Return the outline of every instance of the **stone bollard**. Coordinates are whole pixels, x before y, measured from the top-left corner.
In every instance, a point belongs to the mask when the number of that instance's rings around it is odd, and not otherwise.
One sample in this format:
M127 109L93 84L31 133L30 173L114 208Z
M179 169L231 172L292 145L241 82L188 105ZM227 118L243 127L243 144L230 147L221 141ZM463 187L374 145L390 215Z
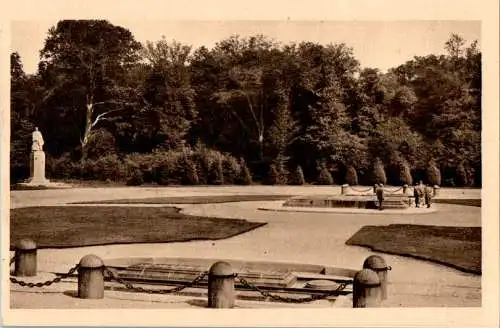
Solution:
M363 264L363 269L369 269L377 273L377 275L380 281L381 287L381 299L386 301L387 297L387 281L388 271L392 269L390 266L387 266L386 262L381 256L375 255L367 257Z
M78 297L84 299L102 299L104 296L104 264L101 258L95 255L91 254L83 257L80 261L78 269Z
M406 195L408 191L408 186L409 185L405 184L403 186L403 195Z
M380 288L381 284L376 272L369 269L362 269L361 271L357 272L354 278L353 285L353 308L367 308L380 307L381 297L381 293Z
M15 250L15 262L14 275L21 277L36 276L37 272L37 248L36 244L33 240L27 239L23 239L19 241L19 242Z
M226 262L219 261L213 264L209 270L208 281L208 308L234 308L235 302L234 279L235 275L230 265Z
M440 187L438 185L434 185L433 190L433 195L434 197L438 196Z
M347 184L343 184L341 187L341 195L347 195L348 191L348 189L349 185Z

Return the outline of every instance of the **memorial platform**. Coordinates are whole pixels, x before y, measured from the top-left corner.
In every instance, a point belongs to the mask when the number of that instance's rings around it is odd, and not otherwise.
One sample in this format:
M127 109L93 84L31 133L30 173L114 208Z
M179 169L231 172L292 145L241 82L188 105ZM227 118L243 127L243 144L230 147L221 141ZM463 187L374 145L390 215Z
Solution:
M265 302L272 301L260 293L249 288L240 282L239 278L243 278L247 282L263 291L294 299L299 299L313 295L319 295L336 290L342 283L347 286L328 298L329 302L334 302L337 297L352 295L352 280L357 271L352 269L315 265L291 263L251 261L216 259L190 258L156 258L130 257L104 260L106 267L114 273L117 277L130 284L144 288L155 289L171 288L175 286L189 285L190 286L175 295L184 296L207 297L208 276L206 276L194 285L190 283L203 273L208 271L215 262L224 261L230 264L236 276L235 281L236 298L242 300ZM129 288L112 280L107 275L106 290L140 293L140 291ZM76 275L67 279L67 282L76 283ZM56 276L65 274L63 272L53 272Z

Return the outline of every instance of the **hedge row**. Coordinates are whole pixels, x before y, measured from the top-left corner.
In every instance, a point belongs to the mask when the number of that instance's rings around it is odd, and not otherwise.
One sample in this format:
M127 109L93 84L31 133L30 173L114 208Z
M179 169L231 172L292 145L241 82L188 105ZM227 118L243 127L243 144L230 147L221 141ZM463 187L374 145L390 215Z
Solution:
M158 151L151 154L131 154L121 158L114 154L105 156L98 159L88 159L76 162L72 161L68 155L57 159L49 159L47 163L48 176L55 178L68 179L74 178L87 180L110 181L125 181L129 185L140 185L144 183L156 183L160 185L186 185L209 184L217 185L228 184L252 184L252 178L249 169L243 159L238 160L231 156L210 149L196 149L198 150L175 151Z
M230 155L211 149L201 147L182 151L157 151L150 154L130 154L121 158L117 154L112 154L96 159L90 159L74 161L67 155L57 159L47 158L47 171L49 178L126 182L129 185L140 185L144 183L155 183L161 185L215 185L232 184L247 185L252 184L252 174L244 159L237 159ZM284 165L272 164L269 168L267 177L263 182L270 185L302 185L306 183L301 166L289 171ZM346 169L345 178L341 181L335 181L327 167L322 166L318 168L316 180L310 182L321 185L327 185L347 183L351 185L358 185L358 174L354 166L350 166ZM425 173L425 183L441 185L441 174L435 163L431 161ZM380 160L376 160L371 175L371 183L386 183L387 179L384 166ZM402 162L397 169L399 173L399 183L412 185L413 180L409 166L406 162ZM459 172L462 180L466 180L463 166Z

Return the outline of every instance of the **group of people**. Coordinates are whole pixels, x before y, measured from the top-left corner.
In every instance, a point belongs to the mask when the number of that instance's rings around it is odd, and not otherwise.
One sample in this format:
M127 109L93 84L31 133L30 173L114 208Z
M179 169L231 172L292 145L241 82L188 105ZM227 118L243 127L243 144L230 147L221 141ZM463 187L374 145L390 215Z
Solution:
M415 203L416 208L419 208L422 203L422 206L427 206L427 208L431 208L431 203L433 191L432 187L424 185L422 181L421 181L415 185L414 189L414 193ZM383 183L375 184L375 193L377 197L378 203L378 209L383 211L384 194L384 190L383 185Z
M431 203L433 191L432 187L424 185L421 180L419 183L415 185L414 190L415 205L417 208L420 207L420 204L422 200L422 206L427 206L427 208L431 208Z

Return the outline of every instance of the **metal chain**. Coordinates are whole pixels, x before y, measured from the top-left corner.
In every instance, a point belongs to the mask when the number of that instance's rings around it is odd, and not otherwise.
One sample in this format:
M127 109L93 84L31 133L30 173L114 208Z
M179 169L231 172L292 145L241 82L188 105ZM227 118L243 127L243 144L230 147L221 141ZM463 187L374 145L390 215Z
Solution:
M350 186L349 188L356 192L358 192L362 193L367 192L373 190L373 188L368 188L365 190L360 190Z
M340 291L344 290L347 285L346 283L341 283L336 290L327 292L324 294L319 294L304 298L291 298L283 297L278 295L274 295L266 291L262 290L256 286L251 284L245 279L241 277L236 278L246 287L254 290L258 292L265 297L277 301L287 303L305 303L328 298L328 297L336 295Z
M105 268L105 272L107 272L113 281L114 280L123 285L128 289L138 292L141 292L153 294L167 294L176 293L181 291L186 288L191 287L203 280L208 274L208 272L203 272L192 281L186 285L179 286L168 290L164 289L147 289L142 287L134 286L123 279L118 277L113 271L108 268Z
M28 283L17 279L13 277L10 277L10 281L13 283L17 284L24 287L26 286L30 288L36 287L40 287L49 286L55 283L59 283L60 281L69 277L78 269L79 265L78 264L73 267L67 273L48 281L35 283L30 282Z

